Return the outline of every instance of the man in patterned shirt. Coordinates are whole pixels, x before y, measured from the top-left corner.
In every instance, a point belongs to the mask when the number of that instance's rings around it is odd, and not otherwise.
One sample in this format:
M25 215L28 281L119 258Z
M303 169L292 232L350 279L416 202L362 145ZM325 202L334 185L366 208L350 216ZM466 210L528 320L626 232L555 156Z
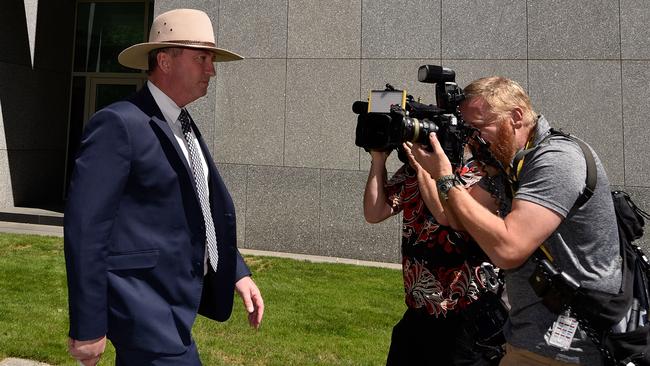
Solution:
M371 151L371 165L364 195L364 217L370 223L378 223L399 212L403 212L402 243L401 247L404 285L407 309L402 319L394 326L386 365L489 365L482 355L474 350L474 335L464 325L463 312L479 298L481 283L477 278L477 268L486 258L467 233L455 231L451 227L438 198L435 182L430 176L413 158L410 152L410 145L404 144L404 152L409 158L409 164L404 164L388 181L385 164L390 152ZM469 190L480 178L473 166L465 166L463 170Z

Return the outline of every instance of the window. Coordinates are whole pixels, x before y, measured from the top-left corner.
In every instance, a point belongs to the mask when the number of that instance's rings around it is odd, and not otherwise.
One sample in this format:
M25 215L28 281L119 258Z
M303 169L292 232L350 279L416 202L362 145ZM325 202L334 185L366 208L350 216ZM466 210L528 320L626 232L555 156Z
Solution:
M148 32L153 19L153 0L94 0L78 0L77 2L70 102L67 151L66 177L65 188L69 179L84 125L94 112L133 93L143 85L147 75L141 71L124 67L119 64L117 58L119 53L126 47L148 41Z

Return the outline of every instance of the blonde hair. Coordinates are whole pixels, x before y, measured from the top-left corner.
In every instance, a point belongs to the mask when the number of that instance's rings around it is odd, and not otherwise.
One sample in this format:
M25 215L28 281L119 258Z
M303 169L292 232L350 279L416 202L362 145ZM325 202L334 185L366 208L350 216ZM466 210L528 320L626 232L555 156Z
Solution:
M523 126L533 126L538 116L533 109L529 97L522 87L516 82L508 78L497 76L492 76L479 79L474 81L464 88L465 100L469 100L476 97L482 97L488 104L491 112L497 114L499 120L504 119L514 108L518 107L523 110Z

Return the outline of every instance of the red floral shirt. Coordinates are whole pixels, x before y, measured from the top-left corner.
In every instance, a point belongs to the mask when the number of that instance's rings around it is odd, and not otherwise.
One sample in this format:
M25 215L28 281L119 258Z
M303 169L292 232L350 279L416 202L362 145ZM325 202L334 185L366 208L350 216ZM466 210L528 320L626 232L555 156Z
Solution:
M462 310L479 297L479 290L476 271L479 265L487 259L478 246L466 233L456 231L449 227L438 224L426 206L420 194L416 173L407 163L399 169L386 184L387 197L395 212L403 212L402 245L402 262L406 304L410 308L422 310L433 316L446 316L447 312L456 312ZM469 184L474 184L479 178L473 166L466 166L463 171L463 176Z

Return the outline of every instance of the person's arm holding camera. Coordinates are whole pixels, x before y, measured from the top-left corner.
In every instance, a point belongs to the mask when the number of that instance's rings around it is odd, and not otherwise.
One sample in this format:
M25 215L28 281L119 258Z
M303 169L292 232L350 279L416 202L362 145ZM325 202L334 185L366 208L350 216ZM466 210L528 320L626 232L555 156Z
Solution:
M427 207L439 224L449 226L458 231L466 231L461 222L454 217L453 211L446 210L441 202L436 185L436 180L432 178L431 174L418 163L411 150L414 144L407 142L404 147L412 167L417 170L418 182L421 195ZM473 184L467 189L473 198L482 205L494 211L498 208L495 201L491 195L477 184Z
M422 199L428 209L434 217L437 223L457 229L456 223L452 217L448 217L439 199L435 180L431 178L431 176L415 159L411 150L413 143L407 141L403 146L412 168L416 170L418 185Z
M445 210L453 212L455 217L459 220L497 267L505 269L516 268L525 262L541 244L559 225L562 219L558 214L542 206L523 200L514 200L511 212L503 219L496 215L471 196L469 192L459 184L453 184L446 193L447 200L440 200ZM432 177L438 180L453 173L451 166L435 135L431 133L430 138L433 151L431 152L419 147L413 149L415 159L430 173Z
M367 222L372 223L378 223L393 215L393 209L387 200L386 191L384 185L387 180L386 161L390 152L370 150L371 160L371 164L369 174L364 193L364 200L363 204L364 210L364 216Z

